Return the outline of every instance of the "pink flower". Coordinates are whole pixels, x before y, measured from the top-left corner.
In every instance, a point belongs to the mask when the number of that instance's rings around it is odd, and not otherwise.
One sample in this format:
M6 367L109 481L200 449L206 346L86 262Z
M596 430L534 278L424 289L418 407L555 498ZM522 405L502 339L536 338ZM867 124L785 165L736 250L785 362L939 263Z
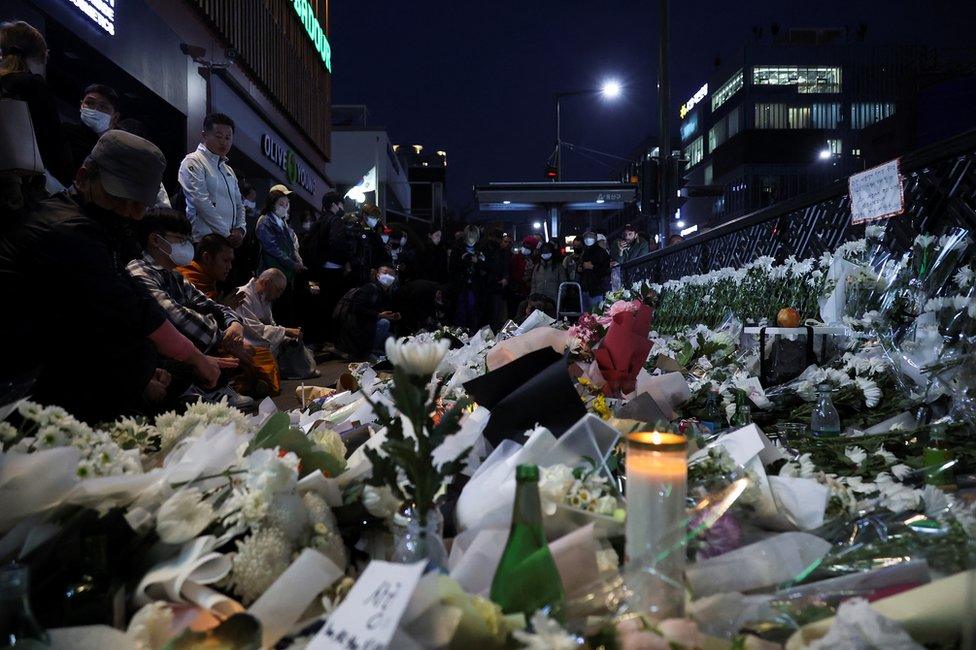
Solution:
M612 304L603 316L599 317L598 321L602 326L607 327L611 324L615 315L624 312L636 312L641 308L642 304L641 300L627 301L620 300Z

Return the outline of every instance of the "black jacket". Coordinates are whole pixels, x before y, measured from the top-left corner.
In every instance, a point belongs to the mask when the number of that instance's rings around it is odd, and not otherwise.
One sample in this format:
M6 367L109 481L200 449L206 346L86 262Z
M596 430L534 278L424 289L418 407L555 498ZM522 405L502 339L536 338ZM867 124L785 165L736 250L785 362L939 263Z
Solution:
M144 389L156 367L156 351L147 337L167 320L159 305L125 272L127 241L123 218L93 206L80 206L62 193L41 202L25 220L0 226L0 290L7 312L0 322L0 340L5 342L5 360L0 366L0 384L36 375L33 397L44 404L56 404L89 421L112 419L126 411L137 409Z
M590 295L600 295L609 290L610 282L610 268L611 260L608 252L598 245L598 243L584 248L581 254L578 268L579 282L583 291ZM584 269L583 264L590 261L593 265L593 269Z

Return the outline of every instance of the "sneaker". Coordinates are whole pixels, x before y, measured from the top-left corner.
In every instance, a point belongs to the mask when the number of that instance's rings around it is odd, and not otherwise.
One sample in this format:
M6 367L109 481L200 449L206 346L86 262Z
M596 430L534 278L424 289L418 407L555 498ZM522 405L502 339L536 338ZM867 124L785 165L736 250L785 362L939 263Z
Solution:
M227 405L237 409L245 413L257 413L258 405L257 401L249 397L242 395L228 386L224 386L210 391L204 390L195 385L191 385L184 394L183 396L201 400L209 403L218 403L222 400L226 400Z

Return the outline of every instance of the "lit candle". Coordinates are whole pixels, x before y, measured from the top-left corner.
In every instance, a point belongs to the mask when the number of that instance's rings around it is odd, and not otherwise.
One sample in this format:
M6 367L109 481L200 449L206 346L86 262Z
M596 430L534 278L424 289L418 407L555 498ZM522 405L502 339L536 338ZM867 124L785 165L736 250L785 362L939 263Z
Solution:
M632 593L631 605L635 612L648 614L658 620L683 615L685 548L682 542L685 531L685 505L687 474L686 438L680 434L654 432L634 432L627 437L626 472L626 582Z

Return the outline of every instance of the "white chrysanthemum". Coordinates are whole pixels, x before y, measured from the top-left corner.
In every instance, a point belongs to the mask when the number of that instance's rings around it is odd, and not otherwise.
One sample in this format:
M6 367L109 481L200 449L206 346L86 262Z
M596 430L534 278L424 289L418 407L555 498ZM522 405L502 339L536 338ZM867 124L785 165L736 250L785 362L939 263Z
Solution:
M856 465L860 465L867 457L865 450L859 447L847 447L844 452L845 456Z
M344 460L346 457L346 447L340 434L323 423L314 429L309 435L310 440L314 443L316 447L339 460Z
M270 499L268 494L261 490L250 490L245 493L241 501L241 517L247 524L253 526L264 520L268 513L270 505Z
M973 268L969 266L962 266L957 272L954 277L954 280L958 287L962 289L967 288L972 285L976 276L976 272L974 272Z
M593 503L592 511L599 514L612 515L618 505L615 497L611 495L606 495L600 497L591 503Z
M922 493L922 498L926 515L934 518L946 513L952 504L950 497L940 489L931 485L926 485Z
M434 374L450 347L450 342L444 338L436 341L428 340L418 337L406 337L398 339L391 337L387 339L385 347L386 355L392 364L396 367L401 368L409 374L422 377L428 377Z
M400 505L400 500L395 496L390 488L386 486L376 487L377 486L366 485L363 490L362 499L363 505L372 516L382 519L387 519L392 517L396 512Z
M555 505L563 502L575 481L572 468L563 464L557 464L550 467L542 468L539 485L540 494L546 501L545 507L549 515L555 512Z
M292 550L284 534L275 528L265 528L255 532L245 540L237 542L238 551L233 559L230 577L230 585L233 590L247 605L261 596L290 565Z
M892 453L884 448L883 444L874 454L883 458L887 465L894 465L897 461L897 457Z
M225 426L232 423L240 433L250 432L251 428L247 416L237 409L229 406L224 398L218 403L208 403L200 401L188 407L181 416L173 412L167 412L157 417L155 424L157 430L161 437L161 447L164 452L169 450L185 437L202 433L208 426L215 425Z
M289 490L294 487L297 482L297 472L298 458L292 451L279 458L277 447L274 449L260 449L253 452L245 459L248 467L246 482L248 489L265 491L269 494Z
M8 422L4 421L0 423L0 442L5 443L13 441L18 437L19 433L18 429Z
M914 244L922 248L926 248L932 244L936 241L936 237L932 235L918 235L914 240Z
M866 407L870 409L876 407L879 403L882 396L882 392L877 383L870 379L863 377L858 377L855 381L859 389L862 393L864 397Z
M196 488L189 488L177 492L168 498L159 509L156 520L156 529L159 536L162 541L169 544L181 544L194 538L202 532L213 520L214 512L211 504L203 499L201 491Z
M512 632L516 640L520 642L526 650L575 650L581 646L575 637L562 628L559 623L549 618L541 610L533 614L530 621L533 632L517 630Z
M879 504L893 512L898 513L917 508L922 495L921 491L912 488L893 479L889 474L882 472L877 475L876 482L879 489Z
M913 471L912 468L907 465L903 464L895 464L890 469L891 473L897 480L902 480L909 474Z
M865 231L865 235L867 239L875 240L880 239L884 236L885 232L885 225L880 225L874 224L872 225L867 225Z
M160 601L154 601L144 606L136 612L129 624L126 634L136 650L161 650L173 635L172 625L174 618L170 604Z

